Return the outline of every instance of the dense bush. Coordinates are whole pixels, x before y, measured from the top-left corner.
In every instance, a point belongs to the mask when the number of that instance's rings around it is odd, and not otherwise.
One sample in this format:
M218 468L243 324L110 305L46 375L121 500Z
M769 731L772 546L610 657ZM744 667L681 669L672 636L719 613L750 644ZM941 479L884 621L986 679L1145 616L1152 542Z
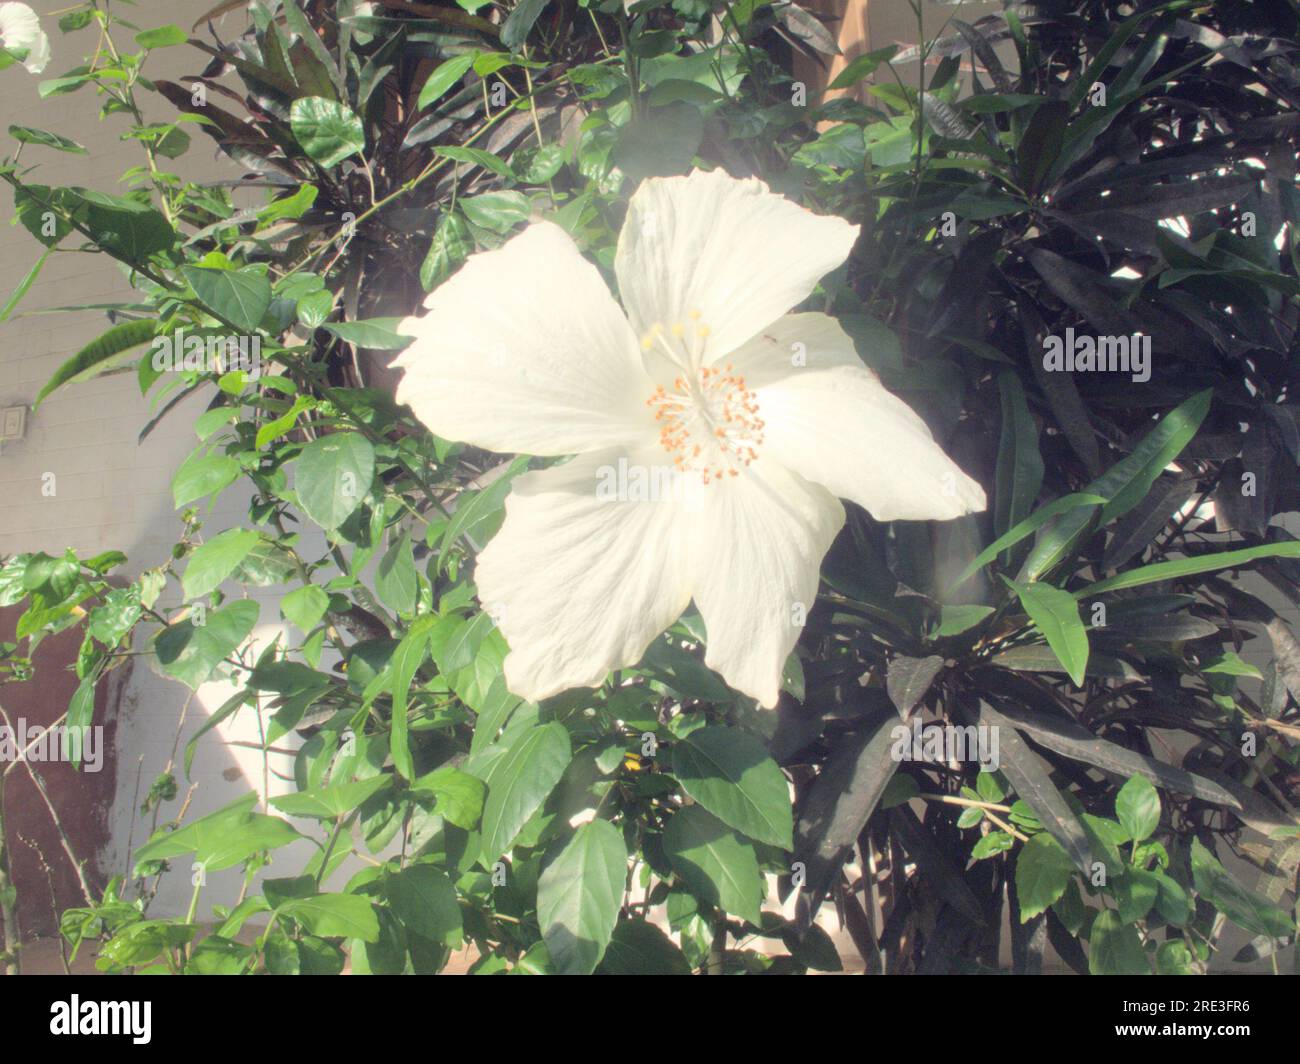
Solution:
M790 55L835 48L823 24L793 3L523 0L518 5L252 1L252 29L213 45L170 26L131 34L105 1L63 15L60 29L100 37L88 64L40 85L43 94L80 91L139 140L146 159L123 196L44 184L31 155L79 149L56 133L26 129L0 174L13 188L18 219L41 244L105 252L130 268L138 301L111 308L111 327L56 374L41 395L97 372L133 370L163 416L186 394L209 397L172 488L179 509L243 483L254 493L244 526L209 536L191 507L172 559L126 583L110 576L125 558L21 555L0 570L0 604L29 603L0 664L22 682L31 648L49 632L86 625L69 723L89 724L95 683L135 646L190 688L229 673L238 688L203 731L238 713L259 713L268 745L299 733L294 793L159 830L98 904L64 914L68 940L101 939L101 968L233 971L376 971L438 971L463 940L477 947L476 971L792 972L841 964L814 914L841 919L872 972L1037 971L1048 945L1079 972L1200 972L1232 962L1216 953L1226 920L1255 936L1238 960L1272 955L1295 936L1300 648L1278 605L1300 602L1300 545L1275 519L1297 509L1300 409L1297 352L1297 16L1291 3L1021 3L969 25L955 16L919 50L884 49L853 60L832 86L867 89L820 105L791 74ZM475 599L474 556L499 527L511 481L540 460L496 455L432 436L392 395L398 322L473 255L542 217L558 222L608 275L628 196L641 180L698 167L757 177L796 202L863 227L847 265L826 278L811 303L839 319L868 363L989 495L988 511L949 522L878 522L850 503L772 713L730 689L701 662L707 635L693 610L607 683L529 704L508 691L501 670L506 641ZM147 915L153 877L244 864L250 876L299 834L282 815L316 820L318 851L304 869L280 867L235 909L168 920ZM900 758L899 718L991 728L1000 766ZM256 336L268 372L156 369L157 338ZM245 646L259 607L219 587L280 588L287 635L253 656ZM192 184L168 169L210 137L242 177ZM1058 367L1050 359L1081 337L1131 355L1127 372ZM150 51L189 46L205 69L182 83L148 79ZM138 101L153 91L175 106L173 123L146 123ZM346 884L333 872L355 851L369 860ZM997 953L1004 906L1011 910L1011 958ZM776 909L794 891L793 921Z

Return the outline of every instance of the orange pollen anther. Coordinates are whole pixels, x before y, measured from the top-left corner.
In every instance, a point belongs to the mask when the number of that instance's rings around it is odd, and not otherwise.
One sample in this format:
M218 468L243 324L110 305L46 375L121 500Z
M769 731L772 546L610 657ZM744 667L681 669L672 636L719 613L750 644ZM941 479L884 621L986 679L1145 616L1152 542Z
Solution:
M757 415L759 408L756 393L748 389L744 378L729 363L723 368L706 366L675 379L672 388L658 386L646 402L654 411L654 418L659 427L659 444L672 456L674 464L680 471L698 473L704 485L728 476L738 476L740 469L756 460L764 439L764 423Z

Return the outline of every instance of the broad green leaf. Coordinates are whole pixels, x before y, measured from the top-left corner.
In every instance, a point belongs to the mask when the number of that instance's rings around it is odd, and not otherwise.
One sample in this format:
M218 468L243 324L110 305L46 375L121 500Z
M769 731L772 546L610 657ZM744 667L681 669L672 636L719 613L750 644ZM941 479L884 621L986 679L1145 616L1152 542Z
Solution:
M49 395L64 384L83 381L115 365L132 349L153 339L157 326L154 320L133 320L113 325L95 340L85 346L60 366L38 393L33 403L34 410Z
M295 138L310 158L322 167L329 169L351 156L363 152L365 147L365 129L360 119L349 109L340 103L318 96L295 99L290 110L290 125Z
M362 321L342 322L325 322L321 327L344 341L360 347L378 350L402 350L412 342L412 338L394 331L401 318L376 318Z
M403 532L381 559L375 576L375 591L381 603L398 614L410 614L415 608L418 589L418 582L409 532Z
M93 234L100 247L121 260L131 264L142 263L155 253L171 248L176 241L176 232L161 212L134 199L108 195L87 189L75 188L67 191L79 201L86 227Z
M182 28L173 24L169 24L137 33L134 39L141 48L150 49L182 45L187 42L188 36Z
M483 810L486 788L482 780L450 766L443 766L413 781L411 785L413 790L432 794L436 800L435 812L451 823L466 830L477 828Z
M1016 889L1022 923L1042 913L1062 896L1075 871L1073 862L1062 846L1049 834L1041 832L1030 837L1016 858Z
M888 61L898 50L898 46L893 45L858 56L847 65L829 85L830 90L848 89L873 73L880 64Z
M430 75L421 90L417 102L417 108L422 109L444 96L449 89L464 77L474 63L477 52L467 52L448 59L438 66Z
M200 303L215 315L236 328L252 334L256 331L272 300L272 290L270 282L264 274L248 270L234 270L184 265L181 272L194 291Z
M296 464L295 487L300 505L308 517L327 531L335 530L359 507L370 488L374 472L374 449L364 436L352 431L321 436L304 447Z
M274 796L270 799L270 804L280 811L292 816L326 819L337 819L347 815L375 794L392 785L392 776L380 775L362 781L338 783L319 789Z
M432 238L429 250L421 266L420 273L421 285L425 291L430 291L447 278L468 256L474 249L473 239L464 220L457 212L447 212L439 221Z
M1152 835L1159 823L1161 808L1159 794L1149 780L1141 776L1133 776L1122 786L1116 798L1116 817L1135 844L1143 841Z
M1077 600L1070 593L1049 585L1036 583L1020 584L1007 579L1007 584L1015 589L1022 605L1077 687L1083 685L1089 654L1088 634L1079 615Z
M551 0L520 0L503 24L501 31L501 43L512 52L519 52L533 26Z
M540 874L537 887L538 923L556 971L562 974L591 974L602 958L621 909L627 872L628 855L621 832L607 820L597 819L581 825Z
M310 631L318 624L328 608L329 596L324 590L315 585L309 585L297 589L285 595L281 602L281 610L284 616L305 633Z
M752 839L788 850L793 846L793 818L787 780L760 740L751 734L734 728L717 726L699 728L674 744L672 754L672 772L687 794L724 823Z
M455 888L447 875L428 864L415 864L407 867L386 880L384 889L394 913L408 930L449 949L458 949L463 941L462 918Z
M1135 926L1124 924L1120 914L1112 910L1104 910L1098 914L1092 925L1089 940L1089 971L1095 975L1151 975L1151 969L1143 949L1141 938Z
M503 191L483 194L459 200L459 207L471 223L497 233L504 233L519 223L528 221L531 213L531 206L527 198L522 193L514 191Z
M164 672L195 690L208 679L219 664L236 650L251 633L259 613L258 603L253 600L239 600L216 610L208 611L203 625L196 627L189 619L170 625L159 634L155 643L157 657Z
M691 975L691 966L681 951L659 927L642 919L627 919L619 922L614 929L597 974L618 975Z
M664 848L673 868L693 893L703 900L756 925L761 923L761 903L766 892L754 848L701 806L691 805L678 810L669 820L663 835Z
M182 579L184 598L189 600L206 595L215 590L233 573L259 539L259 533L250 530L229 529L198 547L190 557Z
M241 470L238 462L228 455L218 454L205 455L197 451L191 453L174 475L172 482L173 500L177 508L197 499L219 492L230 485L239 477Z
M369 943L379 940L380 929L373 905L367 898L349 894L323 894L310 897L286 900L276 911L279 915L292 917L312 934L324 937L340 937L357 938Z
M482 858L489 866L508 850L525 824L543 803L559 781L572 756L569 734L561 724L553 722L533 726L513 741L504 755L494 762L486 780L488 791L482 822Z

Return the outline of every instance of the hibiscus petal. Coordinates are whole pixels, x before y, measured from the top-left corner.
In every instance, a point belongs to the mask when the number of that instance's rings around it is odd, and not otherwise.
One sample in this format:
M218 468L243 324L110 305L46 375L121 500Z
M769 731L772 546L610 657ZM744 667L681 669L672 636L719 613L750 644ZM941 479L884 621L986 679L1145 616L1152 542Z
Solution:
M879 520L946 520L986 509L985 491L943 452L922 420L908 405L885 389L873 372L861 363L847 334L835 320L819 313L787 316L732 356L731 362L757 395L758 415L764 422L763 456L782 464L838 495L860 504Z
M42 31L37 13L26 4L10 2L0 4L0 41L7 49L25 51L27 56L22 63L31 74L40 74L45 68L51 56L49 37Z
M395 396L437 435L499 451L555 456L595 450L653 436L653 420L644 402L654 388L641 365L639 349L628 323L595 268L582 257L572 239L558 225L537 222L496 250L472 256L458 273L428 295L425 316L405 318L397 330L416 339L393 363L405 370Z
M695 171L690 176L645 180L632 198L614 261L622 299L639 338L651 337L650 351L666 350L682 368L705 365L724 357L808 296L820 278L845 261L859 230L838 217L819 216L772 192L758 179L737 180L719 170L711 172Z
M498 623L511 649L504 666L509 690L534 701L573 687L599 685L610 670L637 664L651 641L681 615L689 601L689 588L678 542L681 507L672 500L632 501L598 492L619 468L648 471L652 462L664 463L663 452L649 449L631 457L617 450L579 456L564 465L518 477L506 504L506 519L500 531L479 556L475 577L481 602Z
M845 519L842 506L827 490L760 458L740 475L707 486L703 510L689 519L691 589L707 631L706 665L720 673L730 686L757 699L764 707L774 707L779 697L783 664L800 636L803 620L812 608L818 587L820 563Z

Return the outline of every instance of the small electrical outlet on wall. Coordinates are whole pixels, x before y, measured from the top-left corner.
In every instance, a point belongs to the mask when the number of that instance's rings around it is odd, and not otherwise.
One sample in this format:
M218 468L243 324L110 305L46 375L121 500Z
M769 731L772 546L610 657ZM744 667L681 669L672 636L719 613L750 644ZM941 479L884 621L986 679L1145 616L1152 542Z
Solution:
M25 432L27 410L26 406L16 406L0 410L0 442L16 441L23 439Z

